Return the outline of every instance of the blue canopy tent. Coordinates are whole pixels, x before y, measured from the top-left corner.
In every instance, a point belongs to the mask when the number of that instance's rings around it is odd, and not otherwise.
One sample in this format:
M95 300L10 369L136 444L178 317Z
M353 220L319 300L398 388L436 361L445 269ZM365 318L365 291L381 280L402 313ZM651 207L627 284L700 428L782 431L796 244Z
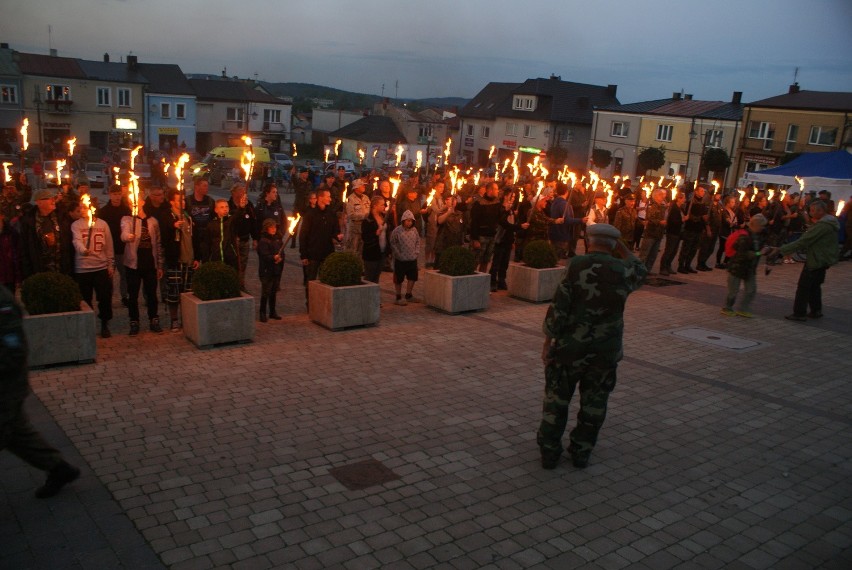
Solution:
M773 168L760 171L745 173L743 178L748 185L759 182L783 185L798 186L797 177L804 179L806 190L818 191L824 189L833 193L838 192L840 198L848 199L847 192L852 192L852 154L844 148L839 151L815 153L805 153L786 164Z

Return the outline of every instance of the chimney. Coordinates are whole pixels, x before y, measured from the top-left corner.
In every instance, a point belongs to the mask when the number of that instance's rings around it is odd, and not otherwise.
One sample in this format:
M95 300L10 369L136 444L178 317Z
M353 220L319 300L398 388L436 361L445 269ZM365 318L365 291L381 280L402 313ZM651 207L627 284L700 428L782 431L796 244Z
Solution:
M681 99L681 93L679 92L673 92L672 100L675 101L680 101Z
M741 104L742 96L742 92L735 92L737 91L733 92L732 103L733 104L737 105Z
M128 55L127 58L127 65L129 70L134 70L137 68L138 64L138 60L136 55Z
M103 61L108 63L110 60L109 55L108 53L104 53L103 57Z
M617 85L609 84L606 89L606 92L607 96L615 98L616 97L617 89Z
M57 57L58 55L58 50L55 48L51 48L49 52L50 56L53 57Z
M551 80L554 80L561 81L561 76L559 76L555 74L551 74L550 77Z
M789 90L788 93L791 94L797 93L801 90L800 89L798 82L795 83L789 86Z
M693 98L693 94L685 94L683 98L684 98L685 101L691 101Z

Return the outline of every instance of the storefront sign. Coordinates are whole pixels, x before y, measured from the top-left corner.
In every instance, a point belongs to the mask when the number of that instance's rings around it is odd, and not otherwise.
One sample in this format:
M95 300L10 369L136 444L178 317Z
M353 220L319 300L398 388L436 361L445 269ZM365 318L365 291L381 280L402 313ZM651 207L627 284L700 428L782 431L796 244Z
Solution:
M464 146L467 147L473 147L474 145L474 139L472 138L465 138L464 141Z
M134 130L134 131L138 129L136 120L132 119L122 118L115 118L115 129L118 130Z
M538 154L542 152L542 149L534 147L520 147L519 150L526 153Z
M501 142L503 146L509 148L515 148L517 145L517 141L511 140L505 140Z
M158 135L179 135L179 127L158 127Z
M744 154L743 158L745 162L750 162L758 164L769 165L773 166L777 164L777 158L772 156L751 154Z

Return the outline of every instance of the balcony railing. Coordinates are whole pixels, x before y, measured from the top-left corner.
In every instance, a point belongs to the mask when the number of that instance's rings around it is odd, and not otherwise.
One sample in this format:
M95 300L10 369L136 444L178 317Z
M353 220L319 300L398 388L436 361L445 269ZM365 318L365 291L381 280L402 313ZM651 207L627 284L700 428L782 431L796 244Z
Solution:
M54 100L52 99L48 99L44 101L46 108L46 112L53 114L70 114L73 101L69 100L59 99Z
M244 125L243 121L222 121L222 132L232 133L236 133L243 132Z
M281 133L286 132L285 126L283 123L269 122L263 122L262 129L264 132L275 133Z

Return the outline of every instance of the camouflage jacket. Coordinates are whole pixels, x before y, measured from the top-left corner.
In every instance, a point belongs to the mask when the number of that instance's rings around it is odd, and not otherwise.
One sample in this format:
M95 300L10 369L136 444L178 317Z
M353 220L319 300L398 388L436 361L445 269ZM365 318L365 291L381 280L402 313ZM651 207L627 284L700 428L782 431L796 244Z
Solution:
M622 357L623 314L627 296L641 286L648 271L639 259L632 256L627 260L620 260L607 253L592 253L573 258L549 308L543 324L544 333L555 340L553 355L559 363L604 368L613 368Z
M646 214L646 225L643 235L650 238L659 239L663 238L665 231L665 227L661 224L666 218L666 203L658 204L652 201L648 206Z

